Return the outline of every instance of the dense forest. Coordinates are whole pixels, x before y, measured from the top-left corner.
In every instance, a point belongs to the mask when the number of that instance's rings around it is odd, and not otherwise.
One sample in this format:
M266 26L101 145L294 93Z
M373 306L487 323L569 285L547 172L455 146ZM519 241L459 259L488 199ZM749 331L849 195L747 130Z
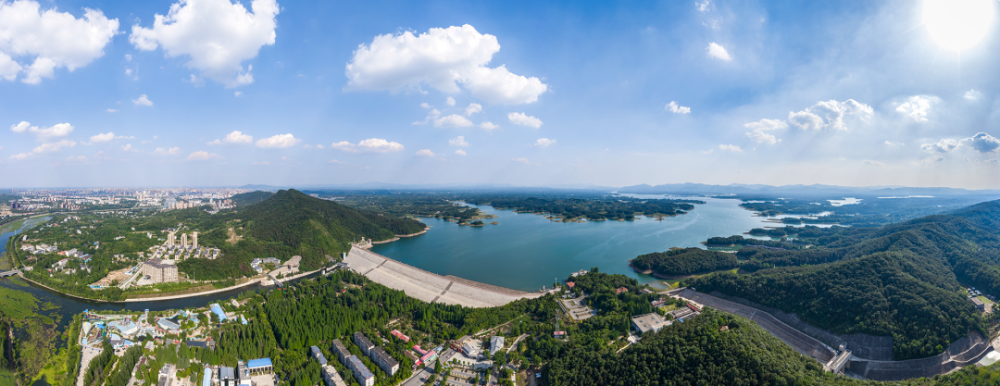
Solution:
M741 206L767 217L782 215L811 216L823 213L828 215L814 218L796 217L783 217L782 222L788 224L830 224L835 223L857 227L878 227L884 225L898 223L951 210L956 210L996 197L988 197L972 195L943 196L939 197L897 197L857 196L861 201L855 204L835 206L826 198L840 199L844 197L786 198L776 198L772 196L739 195L735 197L743 201Z
M432 217L456 222L462 224L483 218L484 214L474 207L466 206L456 203L461 198L458 194L442 192L410 192L388 191L318 191L320 195L337 197L339 203L359 210L366 211L399 215L411 215L421 217Z
M736 256L748 260L740 266L741 274L723 273L700 277L686 283L706 292L716 291L799 315L804 321L836 333L861 333L893 337L895 359L919 358L939 354L951 343L972 331L986 332L982 320L970 301L960 292L961 284L976 286L994 295L1000 281L996 252L1000 245L1000 202L988 202L948 214L931 216L877 228L810 230L814 248L795 250L784 250L750 247L741 249Z
M270 198L274 193L266 191L255 191L246 193L238 194L231 196L230 199L232 201L233 205L239 207L251 205L262 202L268 198Z
M736 268L739 264L736 254L705 250L698 248L684 248L641 255L631 261L632 266L642 271L651 270L655 274L663 276L681 276Z
M651 199L639 199L623 196L607 196L579 198L558 196L552 197L538 197L533 195L519 194L478 194L465 196L465 201L477 205L490 205L497 209L509 209L520 212L535 213L545 213L567 219L585 218L589 220L633 220L637 214L651 217L681 215L693 210L695 204L701 204L705 202L694 200Z

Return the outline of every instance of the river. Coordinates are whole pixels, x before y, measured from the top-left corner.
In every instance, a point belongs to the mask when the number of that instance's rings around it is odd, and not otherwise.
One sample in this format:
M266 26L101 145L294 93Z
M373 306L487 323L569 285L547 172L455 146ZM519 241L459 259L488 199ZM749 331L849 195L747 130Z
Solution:
M768 222L739 206L741 200L694 197L705 202L687 214L658 220L644 217L635 221L601 221L578 223L553 222L541 215L516 213L509 210L498 210L488 206L478 206L481 211L499 217L485 222L496 221L500 224L470 227L434 218L421 218L423 222L432 227L427 233L385 244L374 245L372 251L422 269L442 275L452 275L489 284L526 291L535 291L567 278L571 272L598 267L601 272L623 274L637 279L641 282L659 286L661 282L654 277L635 273L626 263L640 254L665 251L671 247L705 247L700 243L711 237L740 235L754 228L783 225ZM665 198L660 195L630 195L641 198Z

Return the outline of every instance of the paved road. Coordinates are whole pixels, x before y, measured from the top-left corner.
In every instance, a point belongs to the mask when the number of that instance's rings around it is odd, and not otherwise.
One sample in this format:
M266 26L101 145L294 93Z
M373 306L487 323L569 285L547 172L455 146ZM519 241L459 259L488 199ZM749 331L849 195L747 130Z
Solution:
M509 353L512 349L516 347L518 343L526 337L529 335L527 334L523 334L516 338L516 340L508 347L507 352Z
M403 386L421 386L425 384L425 380L432 375L432 368L430 371L426 368L420 368L408 379L400 384Z

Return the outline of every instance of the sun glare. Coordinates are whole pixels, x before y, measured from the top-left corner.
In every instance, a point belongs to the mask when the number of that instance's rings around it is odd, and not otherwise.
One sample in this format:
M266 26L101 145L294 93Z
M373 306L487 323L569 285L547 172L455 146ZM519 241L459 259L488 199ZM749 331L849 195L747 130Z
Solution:
M957 51L968 49L983 39L988 32L994 19L995 9L993 4L997 0L925 0L923 16L924 23L931 36L937 43L945 48Z

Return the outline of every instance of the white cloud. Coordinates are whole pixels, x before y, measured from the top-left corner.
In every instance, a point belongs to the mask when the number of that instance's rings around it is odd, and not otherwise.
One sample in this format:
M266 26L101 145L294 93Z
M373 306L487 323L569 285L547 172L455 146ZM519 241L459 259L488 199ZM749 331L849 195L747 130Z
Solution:
M1000 147L1000 140L984 132L980 132L972 137L962 140L962 143L976 151L982 153L996 152Z
M92 136L89 139L91 144L94 143L108 142L116 138L127 138L123 136L116 137L113 132L107 132L109 133L104 133Z
M718 147L721 151L727 151L733 153L741 153L744 151L738 146L729 144L729 145L720 144Z
M456 102L454 98L449 96L449 97L446 98L446 104L450 106L455 106Z
M315 145L311 145L307 144L308 145L304 145L303 148L308 150L317 149L325 149L324 145L320 144Z
M243 134L240 130L235 130L225 136L222 140L217 139L208 143L208 145L219 145L223 143L234 144L249 144L253 142L253 138L251 135Z
M944 157L939 155L933 155L913 163L919 166L930 166L942 162L944 159Z
M186 159L188 161L204 161L216 159L220 159L223 158L219 155L214 153L209 153L205 151L197 151L190 154Z
M543 138L538 138L533 146L538 147L543 147L541 148L547 147L556 143L557 141L553 139Z
M55 68L66 68L71 72L88 64L95 59L103 56L105 47L118 32L119 24L117 19L107 19L100 10L85 8L83 18L78 19L69 13L56 11L55 6L42 12L39 2L28 0L16 0L12 2L0 1L0 77L13 82L23 71L22 83L39 84L42 78L53 78ZM20 63L12 58L20 58L25 61Z
M187 67L200 71L202 75L228 87L234 87L253 83L251 64L244 73L242 62L256 57L261 47L275 44L276 16L281 8L275 0L252 0L251 5L252 13L239 2L233 3L228 0L183 0L171 5L167 16L156 14L152 28L145 28L134 24L129 41L138 49L150 51L162 46L167 57L189 56Z
M804 130L812 129L817 130L825 129L848 130L844 121L845 116L857 116L863 120L873 115L874 111L870 106L857 102L852 99L849 99L843 102L839 102L834 100L819 102L813 106L802 111L789 113L788 121L794 125Z
M430 109L432 110L428 112L428 114L423 121L416 121L411 124L416 125L420 125L425 124L433 119L435 119L439 117L441 113L439 110L435 109Z
M418 89L424 84L446 93L456 93L460 91L459 83L474 97L491 103L510 104L534 103L549 87L535 77L525 77L511 73L503 65L493 68L485 67L500 49L496 36L481 34L471 25L466 24L460 27L434 28L417 36L408 30L397 35L388 34L376 36L369 46L361 43L346 67L345 74L349 79L347 89L388 90L394 92L407 88Z
M115 113L119 111L119 110L111 108L108 108L106 111L109 113Z
M97 159L106 160L111 158L103 151L98 151L94 156L93 158Z
M37 126L31 126L29 122L23 121L19 123L11 126L11 130L16 133L24 133L26 132L35 135L41 141L49 140L53 138L64 137L73 132L74 127L68 123L60 123L47 128L40 128Z
M176 155L180 153L180 148L178 147L174 147L170 148L156 148L153 152L154 155L162 156L171 155Z
M509 121L515 124L520 125L527 126L535 128L539 128L544 124L541 120L533 116L528 116L523 113L515 113L513 112L508 114Z
M235 91L234 94L234 96L238 98L239 97L243 94L242 93L241 91Z
M898 146L905 146L905 143L897 142L892 142L887 140L883 142L886 143L884 144L891 147Z
M473 126L472 122L466 118L460 115L454 114L446 116L434 120L434 127L466 127Z
M460 149L459 149L454 152L457 155L462 156L466 156L467 154L464 150Z
M671 101L665 106L665 110L678 114L689 114L691 111L690 107L682 106L678 105L675 101Z
M485 122L480 123L479 127L485 130L489 131L500 128L500 126L487 121L483 121Z
M346 141L337 142L332 144L330 148L351 152L375 152L382 153L399 151L405 149L402 144L395 142L391 142L384 139L374 138L370 138L359 142L358 144L352 144Z
M982 93L973 89L971 89L965 93L963 97L965 99L971 101L977 101L981 99L982 97Z
M128 152L133 150L131 144L127 144L124 146L122 146L122 150Z
M527 159L523 157L518 157L520 158L515 158L508 160L510 161L519 163L527 165L530 165L530 161Z
M53 152L58 151L64 148L76 146L76 142L72 140L61 140L57 142L52 142L44 143L37 147L32 150L33 153Z
M961 144L960 142L952 139L943 139L935 143L925 144L921 145L921 149L926 152L933 153L947 153L952 151L958 148Z
M65 159L66 162L86 162L87 158L85 156L81 155L79 156L70 156Z
M290 133L284 134L275 135L271 137L258 140L256 143L256 147L261 148L289 148L301 142L301 140L296 138ZM250 137L248 136L243 136L239 131L235 131L227 136L227 140L236 133L239 140L243 140L243 137ZM237 143L244 143L242 142L234 142Z
M927 122L927 113L931 106L931 100L922 96L916 95L907 99L907 101L899 105L896 109L896 111L906 115L918 122Z
M415 153L415 155L425 157L434 157L435 155L431 150L427 149L422 149Z
M477 103L470 103L470 105L465 108L465 114L466 116L470 116L473 114L478 113L483 111L483 109L481 105Z
M884 163L878 161L868 160L864 160L863 163L864 165L877 166L884 166Z
M707 46L706 51L710 57L718 59L725 61L730 61L733 59L724 47L714 42L712 42Z
M462 147L469 146L469 143L465 141L464 136L459 136L455 138L448 141L449 145Z
M696 1L695 4L696 9L700 12L705 12L709 10L710 4L711 6L710 0L704 0L700 1Z
M134 105L139 106L153 106L153 102L148 98L146 94L142 94L138 99L133 99L132 101Z
M425 102L420 104L421 107L427 109L431 109L432 107L432 106Z
M773 145L782 140L778 139L773 134L768 134L761 130L754 130L754 131L746 133L746 136L752 140L758 143L765 143Z
M778 119L761 119L760 121L747 123L742 126L757 131L762 131L775 130L787 128L787 124L785 121Z
M15 154L10 157L12 159L19 160L23 160L31 156L33 154L29 153L18 153L20 154Z

